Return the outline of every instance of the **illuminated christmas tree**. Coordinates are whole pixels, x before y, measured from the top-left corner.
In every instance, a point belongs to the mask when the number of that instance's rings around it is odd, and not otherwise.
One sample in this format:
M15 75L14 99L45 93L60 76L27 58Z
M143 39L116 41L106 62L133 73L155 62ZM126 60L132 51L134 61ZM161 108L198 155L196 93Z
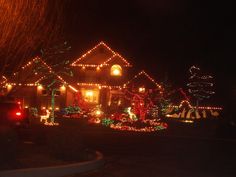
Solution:
M62 60L64 59L64 58L62 54L64 54L68 51L69 51L71 47L67 45L67 42L65 42L61 45L55 46L51 48L41 50L42 58L48 61L52 61L57 62L57 64L51 65L52 70L47 70L49 69L44 66L46 65L38 65L35 70L36 73L44 73L45 76L40 80L40 84L41 82L45 87L47 91L51 96L51 107L52 109L50 115L50 120L53 125L55 117L54 115L55 105L55 99L56 91L57 93L59 87L62 86L66 85L66 83L58 74L62 75L66 74L67 75L72 76L73 74L70 68L68 67L69 61ZM58 61L62 61L60 62L58 64Z
M215 93L213 90L213 77L209 75L204 75L200 72L200 68L193 66L191 67L190 67L189 71L191 75L189 78L189 82L187 85L189 93L195 98L196 98L196 107L198 110L199 102L205 99L209 98Z

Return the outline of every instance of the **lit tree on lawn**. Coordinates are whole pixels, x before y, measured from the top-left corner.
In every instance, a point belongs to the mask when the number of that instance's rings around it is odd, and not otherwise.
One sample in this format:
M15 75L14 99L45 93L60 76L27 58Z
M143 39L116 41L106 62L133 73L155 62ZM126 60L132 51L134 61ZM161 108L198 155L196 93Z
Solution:
M154 114L158 114L155 106L153 102L154 99L157 99L152 97L157 97L157 95L159 96L154 90L153 93L146 92L142 93L140 93L137 91L129 91L127 90L125 91L126 99L130 100L131 106L132 111L138 116L140 120L144 120L146 117L147 113L153 112Z
M201 74L200 69L200 68L193 66L191 67L190 67L189 71L191 75L189 78L189 83L187 84L189 93L194 97L196 98L196 107L198 111L199 102L203 100L211 97L211 96L216 92L212 91L213 84L214 85L212 81L213 77L209 75L205 75Z
M163 92L158 98L157 96L156 104L158 105L159 109L159 114L158 112L159 117L165 117L165 115L166 115L170 105L171 105L171 100L170 95L173 93L174 89L173 91L171 83L168 80L168 74L166 71L164 80L161 84L163 88Z
M107 126L113 129L123 131L146 132L152 132L164 129L166 129L168 125L165 123L160 121L159 117L158 119L158 114L159 110L158 106L153 104L153 99L158 99L158 101L162 94L162 90L158 89L149 89L145 91L145 90L139 88L138 90L136 89L129 90L127 89L124 90L124 97L129 105L129 106L124 109L124 113L123 113L119 115L112 114L110 118L104 117L106 118L101 119L101 123L102 125ZM95 123L100 123L100 122L96 121Z
M63 54L70 50L71 47L67 45L67 42L65 42L61 45L52 47L52 48L47 49L43 49L41 50L42 58L48 61L50 60L57 61L58 63L51 65L52 70L47 70L49 69L45 67L47 66L40 65L36 67L35 72L40 73L38 72L44 73L44 76L40 81L45 87L47 91L51 94L51 108L52 108L50 116L50 120L52 124L54 124L55 115L54 117L55 104L55 99L56 91L58 90L59 86L64 85L66 84L64 80L60 77L61 73L63 75L65 74L71 76L73 76L73 74L69 67L68 68L69 61L62 58Z

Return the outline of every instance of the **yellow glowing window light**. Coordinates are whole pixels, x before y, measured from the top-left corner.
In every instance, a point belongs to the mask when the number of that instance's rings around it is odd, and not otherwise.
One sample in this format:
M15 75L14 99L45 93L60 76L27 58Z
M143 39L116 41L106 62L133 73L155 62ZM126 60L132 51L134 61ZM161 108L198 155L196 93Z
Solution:
M96 113L97 116L100 116L101 115L101 111L99 110L97 110Z
M60 89L63 93L66 89L66 88L63 84L60 88Z
M121 66L116 64L117 65L113 65L111 68L110 73L112 76L121 76L122 74L122 70Z
M91 103L98 103L99 97L99 89L92 89L86 90L88 89L82 89L82 94L84 98L85 101Z
M12 85L11 84L7 84L7 91L10 91L12 89Z
M92 97L94 93L93 92L92 90L87 90L85 94L87 98L88 97Z
M140 93L144 93L145 92L145 88L144 87L140 87L139 90Z
M38 85L37 88L38 90L42 90L43 88L43 86L42 85Z

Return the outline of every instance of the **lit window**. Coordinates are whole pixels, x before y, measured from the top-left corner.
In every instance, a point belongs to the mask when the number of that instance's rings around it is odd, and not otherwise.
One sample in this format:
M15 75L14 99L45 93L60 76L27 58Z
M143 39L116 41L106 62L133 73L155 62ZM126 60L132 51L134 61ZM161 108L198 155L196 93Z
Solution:
M63 84L60 88L61 93L62 92L65 92L66 88Z
M10 91L12 89L12 85L10 84L8 84L7 87L7 91Z
M91 103L98 103L99 97L99 90L95 89L91 90L82 89L81 92L82 90L82 95L85 101Z
M37 88L38 90L42 90L43 89L42 85L38 85Z
M93 91L92 90L88 90L87 92L86 90L85 96L88 97L93 97Z
M121 76L122 74L122 69L120 65L114 65L111 67L110 74L113 76Z
M139 90L140 93L144 93L145 92L145 88L144 87L140 87Z

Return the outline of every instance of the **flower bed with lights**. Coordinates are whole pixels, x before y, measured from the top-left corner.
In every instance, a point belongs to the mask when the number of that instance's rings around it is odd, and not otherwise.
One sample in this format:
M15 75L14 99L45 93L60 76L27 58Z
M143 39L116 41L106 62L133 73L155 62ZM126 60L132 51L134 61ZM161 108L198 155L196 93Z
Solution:
M101 111L100 107L98 105L96 108L92 109L88 116L88 122L92 124L100 124L106 127L108 127L115 130L125 131L142 132L153 132L161 130L167 129L168 126L167 123L161 122L160 119L141 119L137 116L131 111L130 107L126 109L126 112L122 113L116 113L108 115L105 115L105 113Z
M160 130L166 129L167 128L167 124L162 122L159 122L155 120L151 120L153 121L141 121L137 123L134 123L131 125L120 122L118 123L114 123L110 124L110 128L123 131L127 131L142 132L154 132Z

